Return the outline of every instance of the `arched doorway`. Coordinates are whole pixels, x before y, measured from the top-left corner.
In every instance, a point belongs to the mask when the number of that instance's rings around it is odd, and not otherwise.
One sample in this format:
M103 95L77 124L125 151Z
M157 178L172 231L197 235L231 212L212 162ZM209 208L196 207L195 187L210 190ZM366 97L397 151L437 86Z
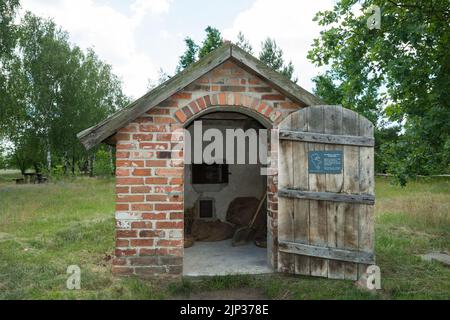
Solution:
M251 110L237 107L214 107L187 122L185 128L184 206L185 210L185 232L190 243L193 239L195 243L184 251L183 274L189 276L268 273L273 271L269 266L267 250L267 201L266 197L267 181L263 164L267 159L261 159L261 152L265 147L266 157L270 145L268 141L271 123ZM259 206L261 207L255 219L254 227L247 241L238 246L233 246L233 240L236 230L250 224ZM223 139L221 146L212 151L211 145L219 138ZM244 134L244 145L239 145L239 134ZM265 139L266 146L260 145L260 141ZM202 157L197 156L200 151Z

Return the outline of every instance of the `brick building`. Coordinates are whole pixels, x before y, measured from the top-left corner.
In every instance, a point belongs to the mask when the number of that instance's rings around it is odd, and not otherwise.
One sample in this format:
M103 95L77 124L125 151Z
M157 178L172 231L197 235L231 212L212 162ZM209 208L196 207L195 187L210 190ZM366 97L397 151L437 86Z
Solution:
M268 149L269 162L266 176L259 179L255 173L260 167L246 170L245 174L230 168L230 185L235 177L238 183L245 186L246 176L252 174L254 187L239 188L247 190L245 194L238 194L237 188L228 188L224 185L216 190L210 185L205 187L192 185L191 179L193 168L185 164L183 144L185 137L177 131L191 127L194 120L203 119L212 127L223 127L222 118L227 120L225 127L244 123L248 127L272 129L273 135L282 120L295 111L308 106L321 104L319 99L234 45L227 43L218 49L104 121L78 134L82 143L88 148L103 142L116 146L116 245L113 272L119 275L135 274L141 276L178 275L183 274L184 242L184 214L186 207L190 206L203 196L214 200L216 218L223 216L231 200L238 196L253 196L257 198L267 189L267 257L269 267L278 271L278 198L277 194L278 154L277 139L272 139Z

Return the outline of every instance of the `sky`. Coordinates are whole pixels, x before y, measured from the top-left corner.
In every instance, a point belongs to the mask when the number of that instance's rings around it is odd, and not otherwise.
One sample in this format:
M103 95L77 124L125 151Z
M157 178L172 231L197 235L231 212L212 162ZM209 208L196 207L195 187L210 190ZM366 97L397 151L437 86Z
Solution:
M92 47L101 59L113 66L113 72L121 78L125 93L131 97L138 98L146 93L149 80L158 80L158 72L161 67L168 75L173 75L179 59L184 50L184 39L190 35L198 44L204 39L204 28L210 25L219 29L225 39L235 42L239 31L243 32L254 48L254 52L259 52L261 42L267 37L274 38L284 52L285 59L293 62L299 85L310 91L314 88L312 78L323 71L311 64L306 57L314 38L318 37L321 29L312 19L318 11L332 9L336 0L230 0L226 1L210 0L22 0L22 14L26 9L37 15L51 18L65 30L69 32L71 42L83 48Z

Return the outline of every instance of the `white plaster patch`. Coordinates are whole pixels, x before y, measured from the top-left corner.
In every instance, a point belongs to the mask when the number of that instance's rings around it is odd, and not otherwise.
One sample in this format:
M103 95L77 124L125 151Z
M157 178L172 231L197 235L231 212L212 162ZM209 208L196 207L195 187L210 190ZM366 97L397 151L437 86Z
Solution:
M140 220L142 219L142 215L139 213L121 212L117 212L116 215L116 219L119 220Z
M172 239L183 239L183 231L181 230L170 230L169 233L169 238Z
M131 230L131 224L132 220L116 220L116 228L118 229Z
M132 157L137 159L138 160L149 159L153 158L154 154L155 154L154 152L144 151L137 151L132 153ZM132 164L134 167L138 167L135 162L132 162ZM133 159L132 161L134 161Z

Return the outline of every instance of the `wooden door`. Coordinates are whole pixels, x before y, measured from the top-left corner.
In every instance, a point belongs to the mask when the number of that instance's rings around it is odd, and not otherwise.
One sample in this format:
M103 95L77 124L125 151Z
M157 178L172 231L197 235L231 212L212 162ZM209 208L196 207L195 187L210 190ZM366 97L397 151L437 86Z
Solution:
M350 110L337 106L313 106L298 111L290 115L279 126L279 176L278 251L278 271L282 272L341 279L357 280L366 270L368 265L374 264L374 149L373 126L367 119Z

